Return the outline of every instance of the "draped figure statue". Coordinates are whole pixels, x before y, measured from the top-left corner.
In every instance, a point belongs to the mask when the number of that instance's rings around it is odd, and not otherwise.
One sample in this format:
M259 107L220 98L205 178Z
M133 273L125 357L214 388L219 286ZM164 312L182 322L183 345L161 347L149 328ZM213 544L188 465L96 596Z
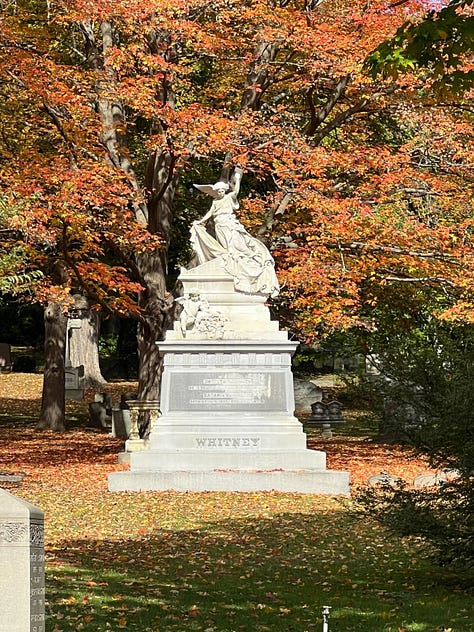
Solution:
M274 267L274 260L265 245L259 240L250 235L236 217L234 211L239 208L237 197L239 192L241 176L240 170L236 170L232 180L232 186L226 182L220 181L213 185L193 185L199 190L211 196L213 200L209 211L199 220L194 222L191 228L191 242L200 264L204 263L218 257L222 258L225 269L234 279L234 286L237 291L250 294L261 294L273 297L279 294L279 286ZM205 224L212 217L214 221L215 238L205 229Z

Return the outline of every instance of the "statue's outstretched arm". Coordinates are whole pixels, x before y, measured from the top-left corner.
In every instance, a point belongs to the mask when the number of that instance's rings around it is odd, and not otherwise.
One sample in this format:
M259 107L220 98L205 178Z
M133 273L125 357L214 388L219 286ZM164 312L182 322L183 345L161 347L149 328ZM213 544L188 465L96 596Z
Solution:
M230 185L232 190L232 197L236 202L240 189L240 185L242 178L243 172L240 167L235 167L232 177L230 181Z

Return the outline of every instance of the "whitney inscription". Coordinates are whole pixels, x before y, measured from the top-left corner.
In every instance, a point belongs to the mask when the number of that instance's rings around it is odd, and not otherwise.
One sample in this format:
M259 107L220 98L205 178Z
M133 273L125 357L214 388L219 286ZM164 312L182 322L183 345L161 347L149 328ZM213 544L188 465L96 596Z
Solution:
M198 448L256 448L260 447L260 437L201 437L196 439L196 444Z

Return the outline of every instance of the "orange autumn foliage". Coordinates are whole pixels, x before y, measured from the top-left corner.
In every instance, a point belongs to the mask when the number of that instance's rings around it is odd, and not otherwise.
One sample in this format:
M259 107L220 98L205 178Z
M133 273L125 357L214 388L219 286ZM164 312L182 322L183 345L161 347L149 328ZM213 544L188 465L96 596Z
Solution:
M100 308L126 313L138 310L137 295L147 282L134 263L137 253L152 252L164 247L159 228L140 218L167 191L173 178L213 170L217 179L226 152L246 173L241 218L273 248L283 288L279 309L285 321L311 339L318 330L327 331L368 323L366 286L424 285L448 297L435 312L438 317L472 321L473 252L472 247L473 138L472 115L465 97L442 102L432 97L429 80L420 73L396 81L369 78L362 70L365 57L411 15L423 13L422 3L350 2L330 0L324 3L222 0L97 2L61 0L42 10L31 2L3 15L0 64L2 131L0 142L1 180L9 213L1 246L4 253L18 244L16 270L41 269L45 274L29 288L38 300L66 296L70 289L82 288ZM171 166L166 181L145 184L150 157L168 155ZM64 260L70 275L66 287L56 288L48 272L51 258ZM170 200L174 212L190 223L189 196ZM370 300L377 301L377 292L370 292Z

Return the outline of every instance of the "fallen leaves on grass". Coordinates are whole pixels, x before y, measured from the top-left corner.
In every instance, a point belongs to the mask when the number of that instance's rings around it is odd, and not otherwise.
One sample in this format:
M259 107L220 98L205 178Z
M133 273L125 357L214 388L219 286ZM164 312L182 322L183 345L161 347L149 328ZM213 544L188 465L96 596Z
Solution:
M99 431L74 425L65 435L34 430L35 417L9 419L11 400L22 399L16 410L37 411L41 390L40 380L36 380L36 390L10 375L0 376L0 406L1 422L0 469L27 472L24 480L12 491L44 510L47 564L48 627L55 632L126 630L145 632L206 632L305 630L313 632L321 628L320 606L330 600L340 632L357 630L396 632L411 614L416 605L426 619L435 619L444 608L439 594L429 601L433 577L414 542L407 547L376 524L359 521L337 498L287 493L194 493L178 492L108 493L107 473L127 468L116 461L124 442ZM409 480L426 470L426 463L400 446L376 444L363 438L338 435L328 442L311 431L308 447L327 451L329 468L349 471L354 484L364 484L369 476L384 470ZM462 621L472 615L461 593L453 595L445 591L441 597L450 596L449 608L458 618L457 632L464 632ZM94 393L88 393L86 401L67 403L74 415L85 413ZM108 386L118 395L129 384Z

